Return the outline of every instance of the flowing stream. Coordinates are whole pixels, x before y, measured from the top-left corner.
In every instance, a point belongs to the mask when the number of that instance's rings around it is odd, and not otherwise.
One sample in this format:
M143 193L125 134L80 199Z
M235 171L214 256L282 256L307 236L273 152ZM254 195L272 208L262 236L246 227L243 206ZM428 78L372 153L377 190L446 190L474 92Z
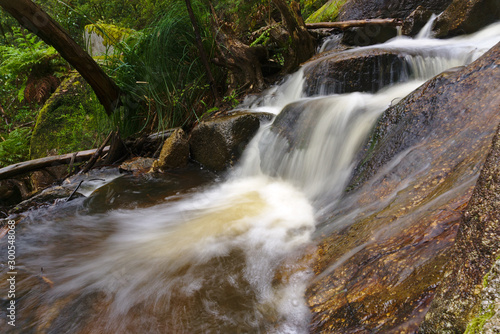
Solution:
M22 223L27 226L18 232L19 256L24 271L38 273L43 266L43 276L53 287L42 291L31 291L32 297L19 312L32 312L31 330L46 330L55 333L307 333L310 315L303 293L312 277L311 257L315 250L313 235L321 217L337 205L354 167L356 155L381 113L433 76L452 67L465 65L476 59L500 40L500 24L495 24L474 35L446 40L435 40L423 34L415 39L399 37L382 45L368 47L395 51L404 55L407 66L404 82L394 83L374 93L352 93L323 96L305 96L303 68L258 100L247 103L245 108L277 114L276 122L263 126L247 148L238 167L223 179L213 181L213 176L205 175L195 182L191 173L183 176L191 182L192 189L144 176L139 187L131 177L121 177L94 192L88 199L79 199L54 209L42 209L30 214ZM284 137L279 130L279 120L286 120L287 114L295 117ZM123 182L122 188L116 188L116 182Z

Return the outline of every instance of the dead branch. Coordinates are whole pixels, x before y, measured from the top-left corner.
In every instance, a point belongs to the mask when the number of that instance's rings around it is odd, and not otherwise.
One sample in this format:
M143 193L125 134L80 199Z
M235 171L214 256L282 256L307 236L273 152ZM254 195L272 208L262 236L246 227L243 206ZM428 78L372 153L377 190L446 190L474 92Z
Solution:
M329 22L307 23L306 26L307 29L313 29L332 28L345 29L355 27L361 27L369 25L377 25L394 26L394 27L403 25L403 20L399 19L366 19L364 20L353 20L349 21Z

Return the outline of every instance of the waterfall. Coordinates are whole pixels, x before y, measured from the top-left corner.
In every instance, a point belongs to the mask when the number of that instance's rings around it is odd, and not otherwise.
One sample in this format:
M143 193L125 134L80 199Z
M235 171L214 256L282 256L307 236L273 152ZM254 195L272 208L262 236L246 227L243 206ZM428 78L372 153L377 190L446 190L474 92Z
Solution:
M304 299L304 291L312 273L310 262L315 249L311 238L321 214L332 209L342 195L356 161L356 155L382 112L405 96L431 77L451 67L467 65L500 40L500 24L495 24L474 35L446 40L397 38L381 45L363 48L367 50L377 48L399 52L410 69L410 75L403 76L407 82L393 83L374 93L350 93L308 97L304 85L304 71L300 70L260 97L247 100L244 106L256 112L270 112L276 115L275 121L263 126L248 146L238 167L220 184L198 189L197 193L185 193L167 197L167 201L150 207L93 212L87 202L79 202L84 208L72 208L68 202L60 214L49 211L39 212L18 241L22 254L23 266L36 272L42 266L55 287L42 295L52 313L61 318L53 332L105 332L260 333L307 333L310 315ZM71 311L80 304L85 308L82 312ZM150 196L146 191L135 196Z

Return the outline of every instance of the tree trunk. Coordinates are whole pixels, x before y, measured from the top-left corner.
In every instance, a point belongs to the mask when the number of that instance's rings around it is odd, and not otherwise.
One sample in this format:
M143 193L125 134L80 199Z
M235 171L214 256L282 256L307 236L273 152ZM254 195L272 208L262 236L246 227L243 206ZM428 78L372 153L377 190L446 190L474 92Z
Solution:
M308 32L300 12L299 4L294 1L289 6L285 0L272 0L273 4L278 8L282 16L282 22L289 36L283 35L279 42L285 50L283 54L284 58L284 67L281 72L283 74L287 74L297 69L301 63L311 58L315 52L315 45L314 40L310 33Z
M104 72L88 53L83 50L69 35L66 31L36 4L29 0L0 0L0 5L26 28L35 34L58 51L64 59L76 69L89 84L95 92L100 102L104 107L109 116L119 104L120 90L116 85Z

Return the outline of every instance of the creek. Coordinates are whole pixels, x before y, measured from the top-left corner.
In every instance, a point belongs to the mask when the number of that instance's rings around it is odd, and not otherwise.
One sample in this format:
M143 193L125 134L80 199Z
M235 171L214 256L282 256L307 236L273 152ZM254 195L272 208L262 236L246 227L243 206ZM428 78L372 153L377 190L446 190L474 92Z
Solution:
M404 189L420 175L425 174L440 151L431 152L422 147L404 150L384 168L393 185L382 195L372 194L380 200L365 200L369 189L346 195L345 191L359 158L359 152L382 113L435 75L451 68L471 63L500 41L500 24L495 24L473 35L443 40L432 39L423 32L415 39L399 37L386 43L354 50L388 50L402 55L405 64L394 77L397 81L378 85L374 92L343 93L329 88L308 96L305 75L306 68L322 61L320 56L258 98L250 99L241 107L256 112L269 112L276 115L275 121L264 125L248 145L239 164L226 175L216 176L205 170L194 167L164 175L123 176L103 171L111 179L88 196L55 207L29 212L19 225L17 244L20 269L28 289L19 310L19 326L14 332L83 333L308 333L312 319L310 294L312 282L318 282L352 259L381 235L388 239L407 227L408 219L394 219L390 225L368 224L359 230L360 240L338 252L338 258L322 265L321 273L314 269L319 249L331 240L343 248L338 239L329 239L352 225L358 215L370 216L402 194ZM475 171L426 204L448 198L450 193L466 192L474 183L478 172L475 166ZM404 160L406 167L396 175L390 172L391 166L400 165ZM374 183L388 181L375 178Z

